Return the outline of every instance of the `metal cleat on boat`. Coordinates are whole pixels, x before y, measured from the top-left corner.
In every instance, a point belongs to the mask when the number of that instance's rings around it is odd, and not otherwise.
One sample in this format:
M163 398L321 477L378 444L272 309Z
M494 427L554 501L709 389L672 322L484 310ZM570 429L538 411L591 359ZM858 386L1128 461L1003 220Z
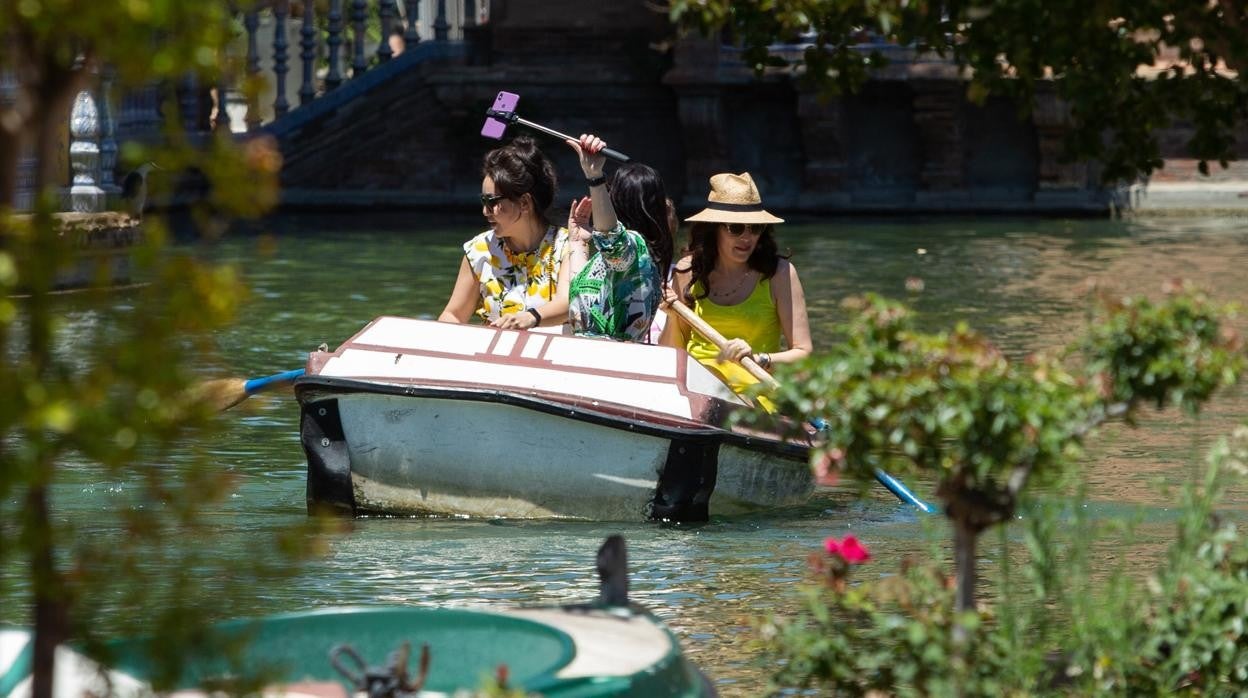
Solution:
M386 665L369 667L351 645L345 644L336 645L329 651L329 660L334 669L351 683L357 695L363 694L369 698L415 698L423 687L428 675L430 656L429 644L422 645L419 671L415 681L408 681L408 661L410 654L410 643L405 641L398 649L388 655ZM355 672L343 665L340 658L344 655L352 659L356 666Z

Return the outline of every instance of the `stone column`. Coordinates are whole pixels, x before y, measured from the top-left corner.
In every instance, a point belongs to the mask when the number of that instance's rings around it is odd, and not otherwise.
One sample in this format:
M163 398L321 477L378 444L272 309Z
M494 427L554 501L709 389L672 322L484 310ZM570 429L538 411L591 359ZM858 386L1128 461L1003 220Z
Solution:
M69 193L69 209L74 212L85 213L106 211L106 193L100 186L100 150L99 146L100 124L96 102L90 91L78 92L72 108L70 122L70 160L72 171L72 183Z
M797 108L802 130L802 137L805 160L802 189L799 205L803 208L845 207L852 203L849 190L849 168L847 147L848 123L844 100L840 97L822 97L816 91L804 90L798 93Z
M116 175L118 148L116 120L113 115L112 96L115 72L111 66L105 66L101 69L98 107L100 135L100 177L99 184L109 201L115 201L120 195L121 189L116 182Z
M162 117L160 113L160 96L158 87L154 84L150 84L129 90L122 94L116 120L117 140L121 142L134 141L149 143L158 142L162 137L161 133Z
M922 148L922 164L919 174L920 190L915 193L916 203L947 203L969 199L969 193L966 189L965 168L964 114L962 109L965 84L959 80L930 81L920 80L911 83L914 95L913 116Z
M684 188L686 205L704 204L710 175L730 169L731 146L727 138L727 117L722 95L725 87L720 80L721 70L719 44L715 39L687 38L677 44L673 69L662 80L672 88L677 97L678 111L686 159Z
M30 211L33 207L35 195L34 188L34 172L37 162L31 153L29 144L24 142L20 144L19 154L17 160L17 170L13 204L17 212L23 212ZM16 100L19 87L16 76L10 69L0 68L0 107L10 107Z
M704 88L690 88L677 90L679 115L686 156L686 176L685 189L687 195L702 201L708 188L711 175L731 169L731 148L725 137L727 131L724 105L719 87L709 86Z
M1052 92L1037 92L1033 116L1038 143L1037 151L1038 163L1037 184L1035 198L1036 203L1056 206L1088 202L1092 194L1089 184L1090 167L1086 162L1062 162L1063 140L1070 126L1069 106Z

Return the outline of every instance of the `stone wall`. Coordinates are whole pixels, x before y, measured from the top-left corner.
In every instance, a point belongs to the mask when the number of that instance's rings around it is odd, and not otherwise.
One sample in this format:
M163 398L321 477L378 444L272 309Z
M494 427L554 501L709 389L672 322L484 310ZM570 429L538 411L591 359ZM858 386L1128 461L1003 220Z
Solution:
M889 47L891 63L854 95L832 96L803 89L785 74L758 78L736 59L736 51L707 40L683 42L677 49L674 68L664 77L678 97L687 153L686 203L692 205L705 189L708 174L725 170L750 170L767 196L785 210L804 212L848 211L861 212L991 211L1099 212L1107 210L1108 198L1087 166L1060 162L1061 137L1065 128L1065 113L1050 95L1042 95L1037 109L1027 116L1005 99L990 99L981 106L966 101L964 84L949 64Z
M569 14L575 3L528 0L495 0L491 7L485 58L463 52L431 57L434 46L424 44L365 75L373 84L367 89L347 83L339 90L357 89L356 97L302 107L267 130L277 136L284 156L284 202L291 207L379 206L472 209L480 187L480 166L483 155L498 144L479 135L486 110L501 89L522 95L517 113L531 121L574 135L595 131L635 159L655 166L673 183L683 179L683 159L675 101L670 90L660 82L669 60L648 47L655 15L641 3L603 3ZM583 177L572 151L557 140L531 133L558 167L561 185L559 205L584 192Z
M886 46L892 62L857 94L830 98L802 89L787 74L758 78L737 59L733 49L705 39L687 38L662 51L671 31L664 17L641 0L591 4L566 0L494 0L475 50L436 56L407 53L372 73L373 85L331 108L314 102L296 127L274 124L285 156L285 202L292 206L382 206L461 209L475 207L481 157L495 144L479 136L485 110L500 89L521 94L520 116L570 134L593 131L636 159L657 167L674 198L689 210L704 200L709 175L723 171L751 171L770 205L787 213L868 212L998 212L1105 213L1112 198L1098 186L1098 172L1086 163L1062 163L1059 153L1068 118L1064 106L1050 95L1041 95L1028 115L1002 99L975 106L965 99L963 84L949 64ZM539 136L560 171L562 204L583 191L580 173L570 149Z

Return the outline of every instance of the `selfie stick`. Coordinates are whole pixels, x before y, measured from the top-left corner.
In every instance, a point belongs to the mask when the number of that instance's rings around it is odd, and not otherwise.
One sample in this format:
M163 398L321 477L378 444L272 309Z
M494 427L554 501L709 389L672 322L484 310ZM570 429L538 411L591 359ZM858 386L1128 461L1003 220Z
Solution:
M491 138L500 139L507 126L513 124L518 124L562 140L579 140L568 135L522 118L517 115L514 110L520 96L511 93L500 92L494 104L494 108L488 109L486 113L487 119L482 131L482 135ZM623 163L630 162L629 156L610 148L603 148L600 154Z

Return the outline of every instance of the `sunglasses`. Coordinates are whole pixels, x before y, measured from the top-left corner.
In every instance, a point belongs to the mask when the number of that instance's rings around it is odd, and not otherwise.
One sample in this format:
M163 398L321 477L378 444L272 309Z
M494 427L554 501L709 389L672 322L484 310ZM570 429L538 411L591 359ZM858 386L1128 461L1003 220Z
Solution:
M731 224L724 224L730 235L734 237L740 237L748 232L757 235L761 235L764 231L765 225L733 223Z
M480 202L483 207L488 209L494 207L499 202L507 198L507 197L500 195L483 194L480 195Z

